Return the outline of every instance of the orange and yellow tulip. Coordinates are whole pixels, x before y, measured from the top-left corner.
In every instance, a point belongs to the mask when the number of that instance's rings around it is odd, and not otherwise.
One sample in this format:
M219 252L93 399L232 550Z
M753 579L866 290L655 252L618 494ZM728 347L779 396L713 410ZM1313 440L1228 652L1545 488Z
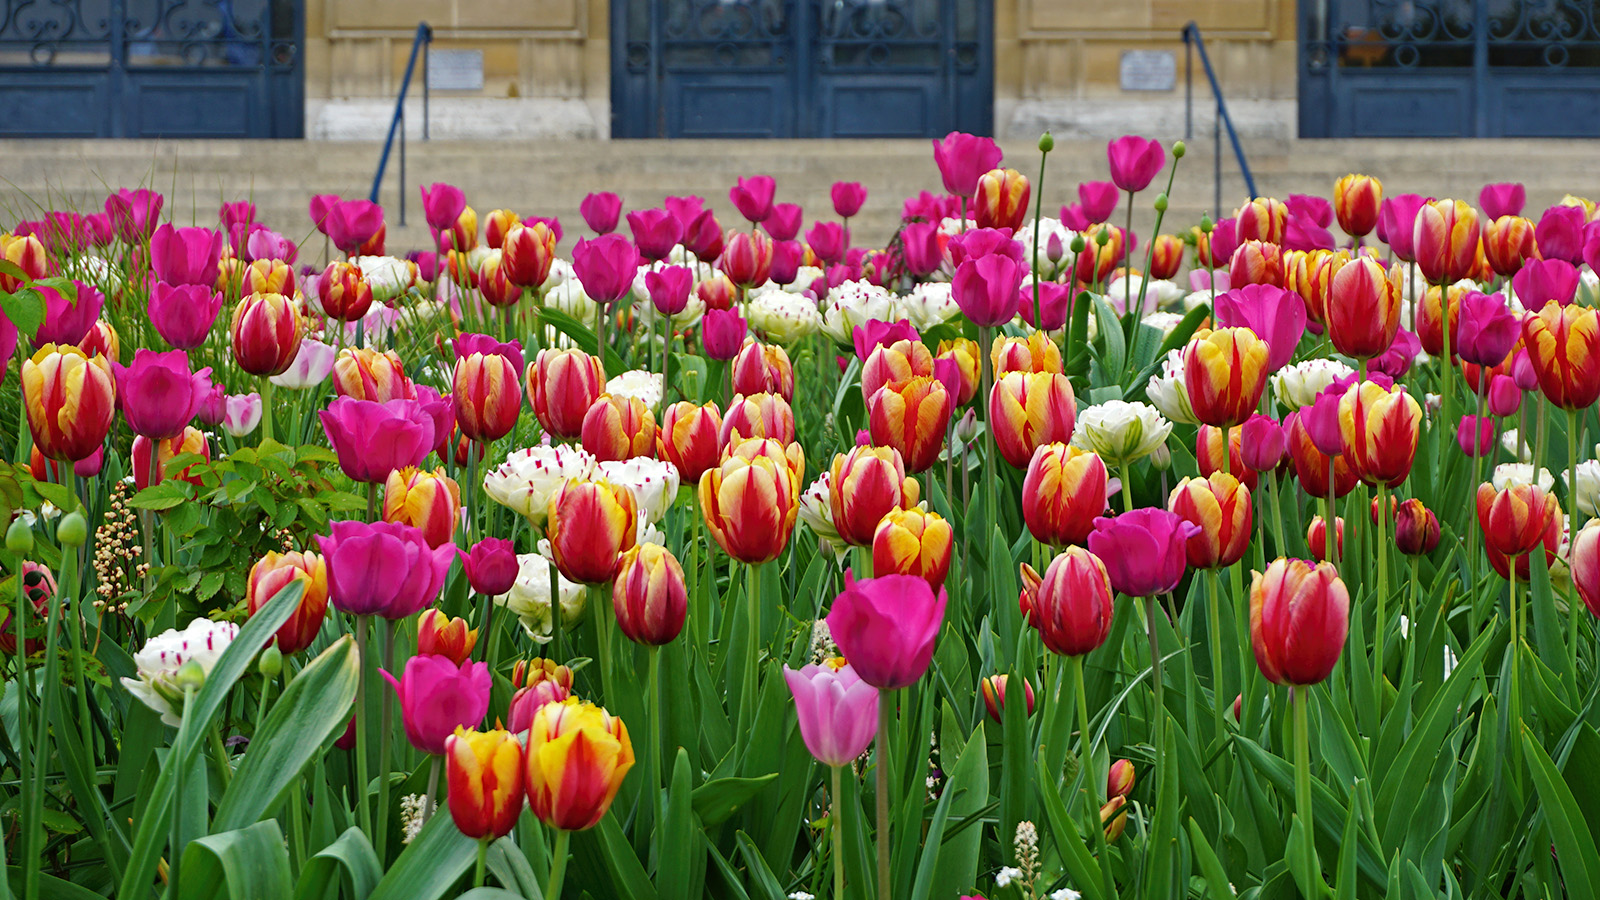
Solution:
M279 590L294 582L301 582L303 588L298 608L274 635L280 653L288 655L309 647L322 626L329 600L328 575L324 559L314 552L296 552L280 553L270 551L253 565L248 574L246 584L247 609L252 616L277 594Z
M519 215L513 211L502 209L496 209L485 215L483 223L484 239L485 245L492 249L502 249L505 238L511 229L522 223Z
M775 440L752 438L730 447L720 464L702 474L698 489L701 509L709 533L734 561L760 565L778 557L788 544L798 513L804 466L803 452L798 444L785 445Z
M601 394L590 407L584 417L580 438L583 447L600 461L618 461L638 457L651 457L655 454L659 437L654 415L640 398Z
M1338 179L1334 187L1334 205L1335 217L1341 229L1352 238L1361 238L1373 231L1378 222L1382 201L1382 184L1377 178L1358 174L1349 174Z
M21 366L21 387L28 424L34 443L45 457L60 461L75 461L87 458L101 448L113 422L116 406L115 384L110 363L103 355L89 356L75 346L46 344Z
M1535 315L1528 316L1523 322L1523 337L1530 361L1546 399L1559 408L1571 410L1593 406L1600 397L1600 312L1574 303L1563 307L1552 299Z
M1258 197L1238 208L1235 218L1237 239L1241 241L1256 240L1272 244L1281 244L1287 227L1289 212L1286 204L1274 198Z
M546 705L536 713L530 726L526 750L526 787L531 811L546 825L566 831L585 830L597 824L609 808L635 759L628 731L622 720L595 706L572 699Z
M1185 384L1194 414L1201 423L1219 427L1228 427L1241 424L1256 410L1267 381L1269 349L1267 342L1245 327L1213 329L1206 337L1193 339L1184 350Z
M1338 268L1332 279L1326 314L1327 333L1336 351L1354 358L1365 359L1380 355L1389 349L1399 328L1402 294L1399 265L1389 274L1378 261L1369 257L1359 257Z
M1085 546L1095 518L1103 514L1107 506L1109 477L1107 468L1098 454L1058 442L1039 446L1030 460L1022 488L1022 511L1025 524L1034 538L1042 543L1058 547L1073 545Z
M1049 443L1070 442L1076 419L1075 397L1069 380L1063 374L1011 372L996 380L989 399L989 424L993 431L997 449L1003 459L1014 468L1025 468L1038 447Z
M600 359L577 349L543 349L527 368L525 382L528 399L542 427L554 437L573 438L580 436L584 417L596 398L604 391L605 383Z
M878 576L895 574L922 577L937 592L945 582L951 561L953 545L953 529L944 518L919 506L892 510L881 519L875 531L872 542L873 573Z
M687 401L679 401L666 409L657 436L657 456L677 467L684 484L697 484L703 473L718 465L721 450L720 434L722 419L716 402L707 402L703 407Z
M448 808L455 825L466 837L484 840L497 839L510 834L523 809L525 773L522 745L514 734L500 729L483 732L458 727L445 741L445 760Z
M1170 279L1177 273L1182 264L1185 247L1183 240L1176 235L1168 234L1160 234L1154 239L1150 260L1150 277L1157 279Z
M1178 482L1168 498L1168 510L1201 528L1200 532L1189 538L1186 547L1189 566L1207 569L1231 565L1240 561L1248 548L1251 535L1252 513L1250 490L1238 479L1228 473L1216 472L1205 478L1184 478Z
M996 378L1013 371L1030 372L1064 373L1063 363L1059 348L1044 332L1034 331L1025 338L999 336L995 338L991 351L991 360Z
M415 389L398 355L393 351L380 351L368 348L346 348L341 350L333 366L333 382L336 395L383 403L395 399L415 399Z
M462 509L458 482L440 472L431 472L409 467L390 472L386 481L382 515L383 521L407 524L420 529L430 547L436 548L452 541Z
M1530 220L1520 216L1506 215L1485 224L1482 231L1482 249L1488 263L1496 274L1506 277L1516 274L1525 262L1536 257L1535 242L1535 224Z
M952 398L942 383L930 377L917 377L904 382L884 385L867 400L869 433L874 444L895 448L901 454L907 470L914 474L931 468L938 459L952 411Z
M956 407L965 406L976 394L981 384L981 352L976 342L966 338L940 341L934 359L949 359L956 362L960 375L960 387L957 395L954 399Z
M1472 274L1478 261L1480 230L1477 212L1470 204L1460 200L1440 199L1425 204L1419 209L1415 222L1413 239L1417 267L1429 282L1454 282Z
M637 503L632 491L603 480L582 481L570 480L552 494L548 502L546 534L550 542L551 554L558 569L569 581L582 584L599 584L609 582L616 576L620 563L620 555L635 545L637 525Z
M1339 420L1347 457L1360 478L1369 485L1396 487L1410 475L1419 439L1422 414L1420 406L1401 385L1388 389L1370 381L1350 386L1339 402Z
M417 653L444 656L459 666L468 661L476 644L478 629L469 629L466 620L458 617L452 618L435 608L428 608L421 613L417 622Z

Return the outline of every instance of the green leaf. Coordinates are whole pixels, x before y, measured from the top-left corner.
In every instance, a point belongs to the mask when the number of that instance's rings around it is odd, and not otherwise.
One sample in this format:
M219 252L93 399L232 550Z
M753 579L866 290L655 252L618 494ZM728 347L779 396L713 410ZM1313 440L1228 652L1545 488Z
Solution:
M359 660L352 637L342 637L299 672L270 710L218 806L212 828L219 831L238 829L268 813L281 795L313 759L320 756L335 734L343 731L359 682Z
M597 842L618 896L627 900L657 900L657 895L644 868L622 832L614 812L605 816L598 825L585 834Z
M104 900L103 896L80 885L60 879L45 873L39 873L38 878L39 893L38 900ZM19 867L9 867L6 872L7 879L0 883L0 896L9 899L13 891L20 896L22 888L23 873Z
M1039 759L1038 776L1047 822L1065 868L1082 894L1089 900L1117 900L1114 885L1110 896L1104 893L1101 866L1088 851L1061 799L1054 782L1043 769L1043 760Z
M261 900L290 897L292 891L289 859L282 832L275 820L269 820L241 829L214 834L193 841L184 848L182 865L185 875L180 884L179 900L214 900L221 897L230 897L234 900Z
M128 501L129 506L136 509L167 510L189 501L193 497L194 487L186 482L176 479L169 479L159 484L141 490Z
M708 781L692 791L692 801L694 813L705 826L715 826L727 820L745 804L778 777L777 772L757 777L727 777Z
M1188 822L1191 845L1206 883L1207 890L1204 896L1218 900L1232 900L1236 896L1232 888L1226 872L1197 821L1191 817Z
M1572 897L1594 897L1600 885L1600 854L1597 850L1594 837L1573 796L1549 757L1524 727L1520 738L1536 789L1542 802L1542 810L1549 824L1566 888L1565 895Z
M680 746L674 762L668 796L666 815L662 822L660 858L656 884L662 900L694 900L690 893L691 879L690 862L699 848L698 835L703 828L694 817L691 801L690 766L687 752Z
M1107 371L1107 375L1115 382L1119 382L1126 364L1127 340L1123 330L1121 321L1104 296L1092 294L1098 323L1097 336L1104 349L1103 363Z
M960 752L956 766L945 788L945 794L956 794L950 806L950 814L960 822L979 816L989 805L989 770L985 724L981 721ZM976 885L972 883L977 871L983 828L975 825L945 838L945 845L940 853L932 882L932 897L936 900L952 900Z
M496 887L477 887L459 896L458 900L526 900L524 895Z
M448 814L436 814L429 819L420 832L400 855L370 895L369 900L440 900L475 863L478 849L478 842L463 835Z
M31 339L43 323L45 312L45 304L42 296L36 289L25 287L14 293L0 292L0 310L17 328L20 334Z
M491 844L486 858L487 868L502 885L515 889L511 896L533 900L543 900L543 891L527 857L517 845L508 838L502 837Z
M767 863L748 835L741 831L736 834L736 842L741 855L745 862L757 897L763 897L767 900L785 900L786 895Z
M339 884L343 885L344 895L356 900L366 900L383 876L382 867L368 840L358 827L351 826L333 842L307 860L295 889L295 900L319 900L330 895L330 890Z

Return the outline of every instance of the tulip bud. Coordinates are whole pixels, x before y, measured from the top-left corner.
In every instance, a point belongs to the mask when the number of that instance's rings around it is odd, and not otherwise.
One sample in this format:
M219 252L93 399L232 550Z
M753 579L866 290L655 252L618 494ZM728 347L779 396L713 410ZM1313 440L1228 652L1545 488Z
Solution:
M1172 153L1175 159L1181 159L1186 153L1186 145L1184 141L1180 140L1174 142L1172 149Z
M660 544L646 543L635 546L622 555L619 569L613 584L612 601L619 629L629 640L651 646L659 646L672 642L681 632L687 616L687 594L682 568L674 555Z
M1074 234L1069 244L1069 249L1075 254L1081 254L1086 248L1087 245L1082 233Z
M1168 196L1163 192L1157 195L1154 201L1153 206L1157 212L1164 213L1168 208Z
M1038 149L1043 153L1048 153L1054 149L1054 140L1052 135L1049 131L1045 131L1038 140Z
M1163 442L1154 448L1149 456L1149 460L1154 468L1159 471L1169 471L1173 463L1171 451L1167 444Z
M1119 838L1125 830L1128 816L1125 797L1119 796L1112 799L1100 809L1100 820L1104 828L1105 837L1108 844L1113 843Z
M31 528L20 517L13 520L7 530L5 539L6 549L11 552L19 554L27 554L32 551L34 542Z
M1023 483L1022 506L1025 523L1036 541L1058 547L1085 544L1095 518L1103 514L1107 506L1108 472L1101 456L1058 442L1040 446L1031 457Z
M1420 499L1412 498L1403 502L1398 506L1395 517L1395 539L1398 549L1404 554L1412 556L1426 555L1432 552L1440 541L1440 525L1435 514L1424 506Z
M1308 549L1313 557L1320 561L1330 561L1334 558L1327 553L1326 540L1326 528L1325 521L1322 516L1318 515L1313 517L1307 531L1307 539ZM1336 548L1338 557L1342 559L1344 555L1345 522L1343 517L1336 517Z
M1264 676L1275 684L1312 685L1321 682L1331 673L1342 651L1348 633L1349 595L1333 566L1323 561L1313 566L1305 561L1280 558L1269 565L1265 573L1255 573L1250 590L1250 633L1256 659Z
M297 609L275 634L274 645L283 653L292 654L310 646L320 630L325 617L330 595L328 572L325 559L315 553L292 552L282 554L270 552L251 567L246 580L246 606L252 616L289 584L298 582L304 585Z
M529 727L525 766L526 783L530 809L546 825L568 831L585 830L598 824L608 810L635 758L629 734L622 720L593 705L570 698L558 704L549 704L537 711Z
M1003 723L1003 713L1010 676L1006 673L985 677L980 683L981 692L989 716L997 723ZM1022 681L1026 706L1026 717L1031 716L1035 705L1035 694L1031 683L1025 677Z
M1207 235L1211 234L1215 228L1215 224L1212 218L1207 214L1203 214L1199 226L1201 232Z
M191 658L182 665L175 674L175 686L181 692L186 692L190 690L198 691L203 688L206 680L206 671L198 661Z
M951 561L953 546L953 529L943 517L918 506L905 509L892 510L881 519L874 533L872 544L874 572L878 576L896 574L923 577L935 591L944 584Z
M87 530L86 519L80 511L75 510L62 517L57 527L56 534L58 542L65 547L81 547L87 540Z
M1068 656L1082 656L1100 647L1108 637L1113 618L1112 587L1106 567L1098 556L1081 547L1072 546L1053 558L1041 580L1027 564L1023 564L1024 589L1019 599L1019 605L1029 625L1037 630L1045 647L1053 652Z
M1241 559L1248 548L1252 522L1252 508L1249 490L1235 476L1217 471L1206 478L1186 478L1178 482L1167 501L1169 510L1199 527L1199 531L1187 540L1186 551L1189 564L1197 568L1212 568L1231 565Z

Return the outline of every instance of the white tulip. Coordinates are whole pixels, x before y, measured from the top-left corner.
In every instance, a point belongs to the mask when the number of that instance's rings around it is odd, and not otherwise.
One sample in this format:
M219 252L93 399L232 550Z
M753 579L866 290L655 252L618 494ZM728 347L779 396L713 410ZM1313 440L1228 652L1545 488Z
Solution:
M1282 369L1270 376L1270 380L1275 399L1283 408L1292 411L1315 402L1316 396L1339 379L1350 375L1355 371L1346 364L1333 359L1315 358Z
M1161 372L1151 377L1147 385L1146 394L1152 404L1165 416L1176 423L1189 425L1198 424L1185 384L1183 354L1182 349L1173 349L1168 352L1162 363Z
M627 488L633 493L639 511L650 526L658 523L676 498L680 482L678 470L672 463L645 457L636 457L628 460L600 462L597 468L599 476L614 485Z
M864 281L847 281L831 289L823 306L821 331L842 346L852 346L854 328L872 320L892 322L901 318L896 299L885 289Z
M589 478L595 471L597 463L593 456L580 447L569 445L541 445L511 452L501 465L489 472L484 479L485 492L492 500L524 516L534 528L542 531L545 524L549 499L568 480Z
M1122 464L1146 457L1165 442L1173 426L1156 408L1146 403L1113 400L1084 409L1077 419L1071 442L1073 446L1096 452L1110 464Z
M493 602L516 615L530 638L541 644L549 642L553 632L550 600L551 592L551 568L549 558L538 553L518 554L519 571L512 588L506 593L493 597ZM561 602L562 627L567 628L580 619L585 611L585 591L583 586L569 581L557 573Z
M182 707L184 692L178 681L179 670L191 662L197 668L203 682L239 632L239 627L232 623L197 618L183 630L171 629L149 639L143 648L132 657L138 671L136 678L122 677L121 682L131 694L160 715L164 723L175 727L181 725Z
M749 295L746 314L749 326L769 341L787 345L791 345L817 332L823 323L815 301L806 296L774 286L755 291Z
M659 405L663 395L662 374L648 372L644 370L630 370L609 379L606 385L606 393L617 398L636 398L652 409Z
M1553 487L1554 479L1549 470L1542 467L1538 469L1537 482L1535 482L1534 468L1531 464L1513 463L1505 463L1495 467L1491 477L1492 486L1497 491L1503 491L1514 485L1532 485L1536 483L1542 490L1549 491Z

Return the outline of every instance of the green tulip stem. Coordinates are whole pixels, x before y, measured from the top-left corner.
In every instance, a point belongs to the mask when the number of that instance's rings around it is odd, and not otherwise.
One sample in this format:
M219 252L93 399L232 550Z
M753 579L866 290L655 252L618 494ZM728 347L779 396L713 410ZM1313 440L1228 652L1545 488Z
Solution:
M1509 649L1512 655L1511 664L1511 679L1509 705L1511 713L1511 739L1507 742L1516 761L1512 764L1513 779L1520 789L1522 781L1521 768L1520 737L1523 733L1520 682L1520 661L1522 645L1522 630L1517 589L1517 555L1512 555L1507 558L1508 603L1510 615L1510 630ZM1535 547L1537 551L1542 552L1542 547Z
M985 408L985 456L983 468L986 520L987 531L981 534L979 545L986 553L989 535L998 527L998 505L996 478L998 455L994 429L995 423L989 412L994 407L990 405ZM981 383L980 394L976 399L980 407L989 402L995 380L995 374L991 358L992 327L980 326L978 330Z
M559 665L563 660L560 649L561 639L561 605L559 585L559 573L553 561L548 561L550 607L551 613L551 631L550 658ZM537 534L534 542L537 546Z
M367 697L370 687L369 674L372 664L368 643L370 616L356 615L355 620L355 637L359 660L358 691L356 705L356 752L355 756L356 772L355 797L359 824L363 833L369 836L373 834L370 808L368 802L369 779L368 774L369 738L368 731L369 723L366 715Z
M366 510L366 521L375 523L377 515L377 494L378 486L376 482L367 483Z
M1226 739L1225 714L1226 705L1223 674L1220 608L1221 584L1217 569L1207 569L1208 589L1208 628L1212 669L1213 701L1216 733L1219 744Z
M1043 190L1048 152L1041 147L1039 174L1038 183L1034 186L1035 212L1033 224L1033 238L1030 268L1032 275L1032 298L1034 310L1034 327L1041 332L1045 331L1040 294L1039 252L1040 218L1042 214Z
M391 734L393 730L393 713L394 691L385 690L382 699L381 728L379 735L378 772L379 784L376 828L378 837L375 846L381 862L386 859L389 811L389 786ZM385 670L394 673L395 621L385 619L383 625L383 636L382 651Z
M274 399L275 385L269 377L262 380L262 414L261 423L263 444L274 440ZM152 452L152 460L154 460L154 452Z
M1294 685L1295 779L1295 791L1297 811L1306 844L1306 857L1317 869L1313 823L1313 812L1309 755L1309 738L1308 715L1309 691L1307 685Z
M564 829L556 829L549 880L544 893L545 900L560 900L569 854L570 832Z
M1389 559L1388 528L1389 519L1388 506L1389 495L1387 486L1381 483L1378 487L1377 543L1376 551L1377 563L1377 598L1374 658L1374 675L1375 709L1381 711L1381 702L1383 695L1384 671L1389 581L1388 563Z
M17 699L18 732L24 738L16 742L20 763L20 789L19 818L21 829L20 852L24 873L22 897L37 896L40 856L37 842L40 825L39 817L33 816L30 799L32 795L32 782L35 776L30 761L30 747L35 746L28 737L28 707L34 696L33 680L27 665L27 633L26 624L32 618L24 614L28 604L22 572L23 558L20 553L12 555L14 576L16 585L16 610L13 618L16 647L14 658L18 668L17 678L22 690ZM43 751L41 747L40 754L42 763Z
M1123 502L1124 512L1132 513L1133 507L1131 468L1132 464L1130 460L1124 460L1120 466L1121 480L1121 488L1120 492Z
M1288 552L1284 529L1284 521L1277 477L1275 469L1269 469L1266 473L1268 487L1267 488L1273 514L1274 537L1276 542L1278 556L1287 556Z
M647 647L648 653L648 706L650 718L649 727L649 748L651 787L650 801L653 809L659 805L663 779L662 764L662 717L660 679L661 671L660 646L651 645Z
M438 755L430 755L429 774L423 808L421 815L421 823L425 824L437 807L438 782L442 765L443 757Z
M479 839L478 844L473 884L474 889L483 887L485 881L486 861L490 840L487 836Z
M747 563L747 586L746 591L747 611L745 661L738 716L741 734L750 735L749 727L753 724L758 687L758 671L761 607L759 594L760 582L759 566Z
M1095 838L1096 854L1105 882L1103 887L1106 897L1112 894L1111 866L1107 863L1105 833L1098 820L1098 812L1102 805L1099 785L1105 782L1093 769L1094 749L1084 675L1084 656L1070 656L1068 662L1072 672L1073 684L1077 702L1080 737L1080 758L1079 769L1088 803L1087 810Z
M664 414L665 410L669 405L670 377L673 339L673 327L672 316L668 314L663 314L658 311L663 323L662 395L658 406L657 415L658 421Z
M218 770L219 778L224 791L231 782L233 772L228 753L220 734L220 727L215 721L209 729L209 746Z
M1575 410L1568 408L1566 412L1567 421L1568 491L1569 518L1568 561L1568 573L1573 585L1573 592L1569 596L1570 638L1569 643L1570 669L1575 679L1578 673L1579 644L1582 631L1582 612L1585 608L1582 604L1571 602L1570 597L1577 595L1574 550L1579 527L1583 524L1579 506L1577 472L1578 463L1577 452L1577 434L1578 424Z
M1160 786L1170 774L1166 771L1165 744L1165 719L1163 669L1158 634L1158 611L1155 596L1143 597L1151 655L1154 704L1152 711L1153 723L1153 738L1155 749L1157 788L1155 796L1160 796Z
M1126 228L1123 235L1124 259L1124 315L1132 315L1134 311L1132 303L1131 287L1132 281L1131 260L1127 259L1127 255L1131 249L1130 241L1133 212L1133 207L1135 192L1129 189L1126 217L1125 216ZM1142 287L1140 300L1142 306L1143 292ZM1143 316L1134 316L1136 320ZM1226 433L1224 439L1226 446Z
M830 831L832 846L832 864L833 886L832 900L844 900L844 877L842 821L842 766L832 766L831 771L831 792L832 810L830 818Z
M890 810L889 733L893 725L894 695L888 691L880 691L878 716L879 720L876 738L875 766L876 788L875 793L877 829L876 835L877 869L879 900L893 900L890 866Z

